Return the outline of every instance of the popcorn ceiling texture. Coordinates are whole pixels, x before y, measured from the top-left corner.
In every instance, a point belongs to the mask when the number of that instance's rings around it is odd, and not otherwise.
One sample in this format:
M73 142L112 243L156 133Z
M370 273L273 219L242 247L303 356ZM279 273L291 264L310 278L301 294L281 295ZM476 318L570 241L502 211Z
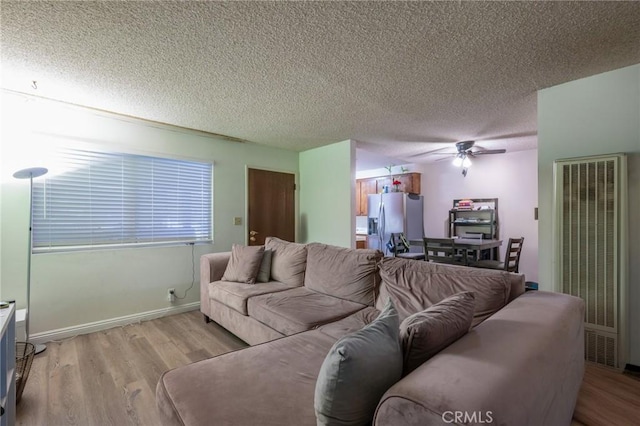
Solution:
M2 87L130 115L299 151L351 138L360 142L358 146L401 159L445 146L441 143L475 138L485 148L527 149L536 147L536 90L640 62L640 2L167 2L1 2L1 33ZM31 90L31 80L38 80L38 91Z

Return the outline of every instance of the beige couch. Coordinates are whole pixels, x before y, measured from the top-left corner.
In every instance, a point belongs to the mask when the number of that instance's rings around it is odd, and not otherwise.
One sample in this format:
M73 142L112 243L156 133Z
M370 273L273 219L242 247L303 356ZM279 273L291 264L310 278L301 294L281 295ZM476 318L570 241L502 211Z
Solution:
M390 297L395 303L401 319L460 291L473 290L476 301L473 329L388 389L380 401L374 417L374 425L423 425L450 424L555 425L570 424L584 369L583 304L580 299L561 294L542 292L524 292L524 276L504 272L433 264L427 262L401 259L380 259L380 253L368 250L351 250L309 243L302 287L280 282L253 284L276 290L263 293L259 290L217 282L224 272L229 254L211 254L202 257L203 274L202 307L203 313L251 344L269 342L165 372L157 385L157 405L165 424L204 425L315 425L314 400L315 381L325 356L337 339L361 328L375 319L384 300ZM223 296L218 286L222 286L235 296Z
M353 250L316 243L305 245L285 242L276 238L267 237L265 247L272 251L271 281L263 283L246 284L221 280L230 258L230 253L207 254L201 257L201 310L205 317L218 323L248 343L254 345L315 328L321 325L337 321L374 304L374 296L380 281L377 271L377 265L383 254L374 250Z

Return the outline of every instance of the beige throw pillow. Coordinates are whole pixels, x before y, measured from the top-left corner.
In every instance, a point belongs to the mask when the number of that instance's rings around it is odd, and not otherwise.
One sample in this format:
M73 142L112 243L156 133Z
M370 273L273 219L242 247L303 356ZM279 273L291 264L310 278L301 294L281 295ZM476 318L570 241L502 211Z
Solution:
M468 332L472 323L475 306L474 294L470 292L461 292L443 300L423 311L414 314L406 318L400 325L400 337L404 354L403 375L407 375L437 353L457 340Z
M273 237L267 237L265 241L265 248L272 250L271 273L271 278L276 281L279 281L288 286L303 286L306 267L307 253L306 246L302 244L289 242Z
M233 243L231 257L226 269L222 278L223 281L230 281L250 284L254 284L259 270L265 249L264 246L244 246Z

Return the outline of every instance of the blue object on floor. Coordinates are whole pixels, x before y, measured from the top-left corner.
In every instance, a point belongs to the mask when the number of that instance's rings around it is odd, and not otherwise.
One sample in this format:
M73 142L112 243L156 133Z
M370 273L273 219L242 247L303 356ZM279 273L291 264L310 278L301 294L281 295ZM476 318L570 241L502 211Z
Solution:
M536 290L538 290L538 284L537 282L527 281L525 283L525 291Z

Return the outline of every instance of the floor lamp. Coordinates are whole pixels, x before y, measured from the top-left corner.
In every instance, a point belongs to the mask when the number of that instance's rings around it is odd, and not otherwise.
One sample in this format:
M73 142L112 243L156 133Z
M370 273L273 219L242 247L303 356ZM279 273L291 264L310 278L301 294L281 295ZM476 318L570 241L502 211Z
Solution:
M30 183L29 202L29 230L28 253L27 284L27 307L25 319L25 324L26 340L29 341L30 337L29 325L30 313L30 297L31 275L32 242L33 212L33 179L48 173L48 169L40 167L34 167L32 168L23 169L14 173L12 177L19 179L29 179ZM46 345L42 344L37 344L35 347L35 353L37 354L42 352L46 349Z

